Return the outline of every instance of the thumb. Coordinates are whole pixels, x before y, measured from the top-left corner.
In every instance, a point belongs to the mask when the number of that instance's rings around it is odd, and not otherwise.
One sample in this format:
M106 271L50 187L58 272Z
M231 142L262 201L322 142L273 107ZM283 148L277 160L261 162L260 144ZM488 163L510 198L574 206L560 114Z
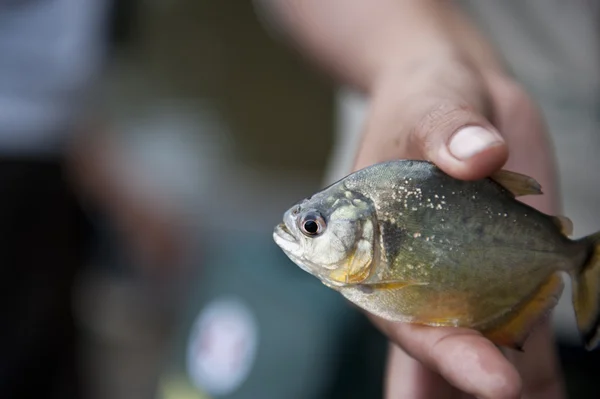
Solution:
M502 167L508 158L508 149L505 140L478 108L474 106L465 105L464 101L454 101L433 96L433 99L422 99L420 104L413 102L407 106L397 106L392 109L389 105L378 107L377 102L373 103L365 137L357 159L359 167L386 160L402 158L423 159L431 161L451 176L465 180L472 180L486 177Z
M500 134L483 115L473 109L453 104L449 104L441 107L437 104L433 111L428 111L417 121L416 125L411 131L410 144L416 148L410 150L420 152L422 157L431 161L447 173L459 179L477 179L485 177L499 169L508 160L508 149L505 141Z

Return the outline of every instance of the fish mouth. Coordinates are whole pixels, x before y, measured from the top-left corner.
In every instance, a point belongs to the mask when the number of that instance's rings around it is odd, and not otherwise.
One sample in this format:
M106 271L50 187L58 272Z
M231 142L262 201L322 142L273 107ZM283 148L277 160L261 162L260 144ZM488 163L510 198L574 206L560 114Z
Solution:
M293 235L291 231L285 223L281 223L275 227L273 234L274 241L283 251L287 255L289 259L307 273L314 275L314 273L310 267L303 261L301 244L297 238Z
M298 241L295 237L291 232L285 223L281 223L277 225L273 234L275 241L279 243L278 241L283 241L289 243L295 243Z
M301 260L301 245L296 238L291 232L289 228L284 224L286 223L282 223L277 225L273 233L273 238L275 242L280 248L294 263L298 264L302 263Z

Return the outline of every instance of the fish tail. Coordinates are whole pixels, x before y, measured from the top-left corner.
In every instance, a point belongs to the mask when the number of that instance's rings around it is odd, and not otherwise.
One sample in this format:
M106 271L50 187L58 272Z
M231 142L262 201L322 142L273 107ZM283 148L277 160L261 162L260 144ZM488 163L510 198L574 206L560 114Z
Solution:
M579 241L586 243L590 249L589 254L584 262L579 269L571 272L571 278L573 286L573 302L579 331L587 349L591 350L597 347L600 342L600 232L581 238Z

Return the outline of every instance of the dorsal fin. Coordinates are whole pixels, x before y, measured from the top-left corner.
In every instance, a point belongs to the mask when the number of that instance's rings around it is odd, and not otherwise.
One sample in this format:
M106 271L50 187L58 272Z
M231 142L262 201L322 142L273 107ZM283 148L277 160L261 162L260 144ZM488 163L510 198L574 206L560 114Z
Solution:
M555 216L552 216L552 219L557 226L561 231L563 235L567 236L571 236L573 233L573 224L571 220L564 216L559 215Z
M529 195L542 195L541 185L533 178L522 174L505 170L501 170L491 175L490 178L512 193L515 197Z

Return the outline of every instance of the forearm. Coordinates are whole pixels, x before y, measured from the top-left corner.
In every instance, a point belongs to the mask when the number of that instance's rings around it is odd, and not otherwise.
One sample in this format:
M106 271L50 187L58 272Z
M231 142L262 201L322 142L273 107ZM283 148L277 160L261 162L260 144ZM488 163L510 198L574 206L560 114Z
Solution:
M327 71L344 82L366 91L371 89L378 77L392 71L402 72L408 69L430 64L432 59L457 59L466 58L484 68L496 68L499 63L491 48L455 5L450 1L422 0L261 0L257 2L266 7L275 16L279 28L310 58Z

